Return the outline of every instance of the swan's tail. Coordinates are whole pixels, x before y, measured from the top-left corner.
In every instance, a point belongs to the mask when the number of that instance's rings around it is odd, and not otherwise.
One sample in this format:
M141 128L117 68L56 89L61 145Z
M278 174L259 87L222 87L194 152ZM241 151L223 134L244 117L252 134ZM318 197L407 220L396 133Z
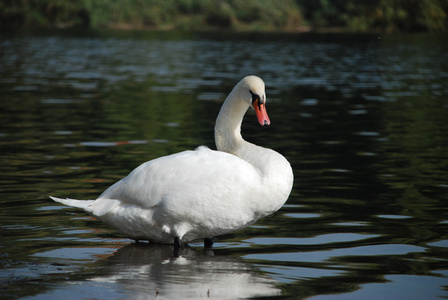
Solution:
M49 196L50 198L56 202L62 203L62 204L73 207L80 208L88 212L92 212L91 205L95 200L81 200L71 199L67 198L65 199Z

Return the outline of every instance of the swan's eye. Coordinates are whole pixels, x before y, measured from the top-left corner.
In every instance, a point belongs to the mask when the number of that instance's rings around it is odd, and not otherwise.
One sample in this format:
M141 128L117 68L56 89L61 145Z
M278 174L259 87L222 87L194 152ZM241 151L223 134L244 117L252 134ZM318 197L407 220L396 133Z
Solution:
M260 96L256 94L254 94L251 90L250 93L252 96L252 106L256 100L260 101Z
M254 93L251 90L250 92L252 96L252 104L253 106L254 102L258 100L258 104L261 105L259 104L264 104L264 97L260 97L259 95Z

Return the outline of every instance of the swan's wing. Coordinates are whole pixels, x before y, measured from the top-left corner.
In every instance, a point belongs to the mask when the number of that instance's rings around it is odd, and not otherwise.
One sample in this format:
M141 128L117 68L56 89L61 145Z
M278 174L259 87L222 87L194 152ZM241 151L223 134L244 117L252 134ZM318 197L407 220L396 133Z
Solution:
M193 151L186 151L152 160L141 165L134 170L126 177L108 188L98 199L96 205L102 206L100 199L115 199L127 204L136 205L143 208L152 208L162 204L163 199L175 200L181 206L186 205L194 199L199 200L209 198L220 198L225 194L237 194L249 189L248 185L254 184L253 180L259 178L258 171L245 161L233 155L223 152L210 150L206 147L200 147Z

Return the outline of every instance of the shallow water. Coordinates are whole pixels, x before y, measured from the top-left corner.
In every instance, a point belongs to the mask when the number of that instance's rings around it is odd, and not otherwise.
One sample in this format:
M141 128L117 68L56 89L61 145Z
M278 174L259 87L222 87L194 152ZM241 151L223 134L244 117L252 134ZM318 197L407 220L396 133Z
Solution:
M150 298L161 299L279 297L302 299L433 299L448 297L448 198L448 84L447 41L442 35L351 35L197 34L125 32L90 32L86 33L48 32L44 34L2 34L0 42L0 145L1 153L0 176L0 292L4 298L70 299L85 298L97 299ZM247 140L276 150L285 155L294 168L295 184L289 200L281 210L248 228L216 239L213 251L203 252L201 243L192 243L180 258L173 257L171 246L135 244L84 213L52 202L47 195L85 199L92 199L144 161L204 144L214 149L213 125L221 104L235 83L247 74L257 74L265 80L267 87L268 111L272 124L266 129L259 127L253 112L249 112L243 124L243 135Z

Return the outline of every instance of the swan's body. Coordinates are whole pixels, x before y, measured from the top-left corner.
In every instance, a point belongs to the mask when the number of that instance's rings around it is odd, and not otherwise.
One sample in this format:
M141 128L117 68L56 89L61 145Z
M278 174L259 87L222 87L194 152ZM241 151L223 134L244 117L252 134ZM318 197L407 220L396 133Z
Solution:
M287 160L277 152L244 141L240 133L242 119L250 105L254 106L260 125L269 125L269 120L265 110L265 92L263 80L255 76L248 76L239 82L224 102L216 122L215 131L215 139L218 151L211 150L202 146L193 151L186 151L152 160L139 166L126 177L110 187L96 200L80 200L51 198L66 205L81 208L108 224L127 237L137 240L147 240L158 243L172 243L177 240L186 242L201 238L210 238L240 229L280 209L289 196L293 182L293 175L291 167Z

